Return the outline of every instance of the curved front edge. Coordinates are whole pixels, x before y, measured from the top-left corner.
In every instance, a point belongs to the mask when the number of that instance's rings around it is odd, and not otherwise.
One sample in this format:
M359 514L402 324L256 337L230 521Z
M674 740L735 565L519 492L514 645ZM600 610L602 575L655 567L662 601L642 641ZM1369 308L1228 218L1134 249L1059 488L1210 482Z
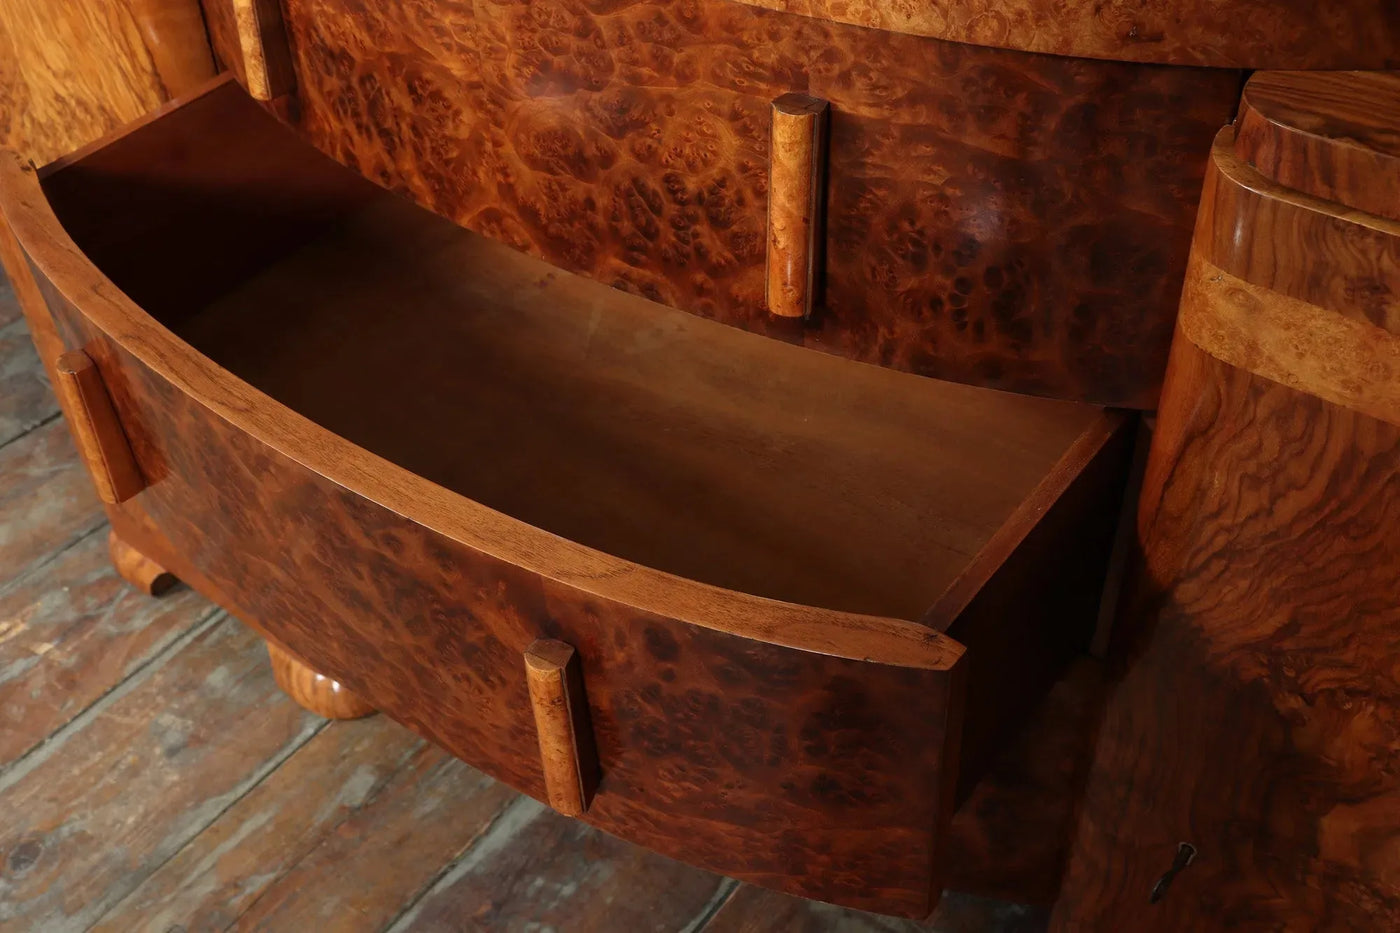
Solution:
M149 487L115 510L118 522L161 538L151 552L180 576L367 701L477 767L538 798L546 795L523 655L538 638L558 639L577 651L602 778L583 819L611 833L693 864L796 894L889 913L926 915L939 891L937 847L951 810L961 718L962 647L917 624L830 612L758 599L647 570L571 544L447 492L301 419L189 350L102 278L56 224L31 173L9 163L0 168L0 203L24 247L67 345L86 349L98 365Z
M1177 931L1241 926L1275 929L1400 929L1400 875L1394 855L1400 834L1400 682L1394 660L1400 652L1400 415L1400 322L1393 296L1400 294L1400 224L1279 186L1238 156L1232 129L1216 142L1137 519L1142 561L1120 630L1133 636L1119 653L1127 668L1108 701L1055 927ZM1185 841L1198 851L1149 908L1146 902Z

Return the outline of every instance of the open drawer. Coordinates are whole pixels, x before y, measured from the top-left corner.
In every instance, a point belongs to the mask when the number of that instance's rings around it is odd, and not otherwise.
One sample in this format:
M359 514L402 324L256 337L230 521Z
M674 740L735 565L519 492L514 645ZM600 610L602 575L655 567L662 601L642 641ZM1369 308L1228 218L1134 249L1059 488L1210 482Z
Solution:
M10 159L0 169L0 203L67 346L94 360L139 475L114 514L152 529L171 568L308 663L473 765L536 797L547 791L523 654L541 637L574 647L599 778L582 818L612 833L697 865L806 896L892 913L924 915L938 896L945 830L957 799L1091 631L1121 490L1127 442L1123 416L1092 407L949 384L839 359L693 317L550 267L401 200L311 149L228 82L38 173Z

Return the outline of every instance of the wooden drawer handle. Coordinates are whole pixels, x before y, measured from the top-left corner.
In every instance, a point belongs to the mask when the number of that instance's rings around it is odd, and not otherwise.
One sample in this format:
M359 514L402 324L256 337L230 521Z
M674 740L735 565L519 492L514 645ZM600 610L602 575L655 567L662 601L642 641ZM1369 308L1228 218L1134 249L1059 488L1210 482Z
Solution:
M790 93L777 98L772 105L767 253L767 303L770 314L787 318L806 318L812 313L820 283L823 199L828 102L803 94Z
M146 486L99 371L85 350L74 350L63 353L56 362L58 382L55 387L66 413L80 453L87 465L102 501L114 505L126 501Z
M570 645L554 640L537 640L525 652L527 679L537 730L548 801L555 810L567 816L579 817L587 810L598 782L599 768L583 690L581 670L577 654Z

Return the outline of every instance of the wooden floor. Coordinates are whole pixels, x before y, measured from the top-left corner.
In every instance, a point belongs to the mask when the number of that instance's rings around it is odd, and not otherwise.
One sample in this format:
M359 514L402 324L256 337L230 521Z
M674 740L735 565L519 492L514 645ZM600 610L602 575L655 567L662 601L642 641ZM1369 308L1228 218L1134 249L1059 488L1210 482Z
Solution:
M153 930L391 931L430 930L775 933L782 931L1015 931L1044 929L1040 911L966 896L948 895L931 923L908 923L776 895L659 857L556 814L447 756L382 715L351 723L327 723L294 705L276 689L261 642L237 621L184 587L152 600L127 587L108 565L104 515L79 463L8 286L0 278L0 931Z

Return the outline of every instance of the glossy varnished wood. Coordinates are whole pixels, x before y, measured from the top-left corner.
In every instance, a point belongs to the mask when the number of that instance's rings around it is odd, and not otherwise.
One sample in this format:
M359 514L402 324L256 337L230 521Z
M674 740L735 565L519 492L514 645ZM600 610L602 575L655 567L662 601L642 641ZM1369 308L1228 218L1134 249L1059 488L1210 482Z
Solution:
M114 130L174 96L188 93L213 76L214 67L197 0L8 0L0 8L0 144L42 164Z
M1253 76L1242 98L1234 147L1236 156L1282 186L1394 220L1400 220L1400 72L1369 71L1332 73L1276 72Z
M42 189L31 172L11 164L0 186L7 212L70 342L107 348L102 362L151 488L113 517L159 531L142 549L332 678L468 761L541 798L546 790L521 656L536 638L564 640L578 651L603 777L585 820L638 843L782 889L908 914L926 913L936 888L964 748L980 763L1080 631L1046 621L1076 610L1085 588L1049 589L1013 555L1053 528L1067 580L1097 564L1096 542L1117 498L1111 467L1122 418L1092 409L932 382L807 352L699 320L543 267L387 196L351 191L333 211L311 193L337 190L339 168L295 149L258 106L223 84L211 111L183 108L47 175ZM168 150L179 153L183 185L222 196L222 211L195 216L158 186L146 196L144 248L224 227L230 252L216 261L253 274L213 295L197 254L164 281L120 250L93 218L136 190L123 179L158 178ZM756 574L771 549L726 525L749 514L787 515L827 559L889 561L885 548L853 545L885 530L863 513L889 500L907 512L912 496L924 518L914 542L952 533L946 553L918 544L918 576L889 572L890 587L806 567ZM1054 650L1024 653L1027 666L983 667L976 695L997 698L996 677L1018 679L962 738L963 645L939 630L960 627L989 646L1033 628ZM253 385L210 362L137 307L145 282L162 317ZM119 291L68 238L86 228L122 278ZM229 323L259 313L281 339L246 340ZM405 419L451 411L453 431L404 430ZM289 224L302 232L259 265L252 257ZM645 535L649 524L691 531L684 547ZM844 612L895 598L903 618ZM641 523L596 505L636 497ZM782 386L838 387L817 405ZM380 401L347 393L379 371ZM645 462L632 492L607 476ZM379 326L376 317L393 307L416 309ZM528 471L510 465L511 451L530 454ZM739 496L699 506L717 488ZM66 233L47 206L63 204ZM880 457L840 462L858 448ZM513 417L517 397L534 416ZM502 481L514 471L529 491ZM540 467L569 462L567 475Z
M118 504L132 497L146 486L99 369L86 351L73 349L60 356L55 365L57 380L54 387L66 410L69 424L80 452L86 463L100 499L109 504Z
M807 318L811 315L821 283L821 252L824 248L823 196L825 187L827 123L830 109L827 102L802 94L787 94L774 101L771 128L767 238L767 306L770 313L786 318Z
M278 687L302 707L327 719L340 720L363 718L375 712L374 707L335 680L316 671L284 649L269 641L266 648Z
M1396 395L1395 222L1282 186L1238 158L1232 131L1225 132L1214 152L1138 516L1139 565L1120 625L1119 674L1109 693L1055 928L1075 931L1089 925L1142 929L1390 929L1400 924L1399 800L1400 690L1394 667L1400 610L1394 597L1400 565L1400 402ZM1197 851L1154 907L1144 905L1184 841ZM1298 138L1276 164L1305 166L1311 142ZM1373 101L1376 114L1396 106L1390 97ZM1291 106L1313 108L1318 99L1303 94ZM1266 74L1257 79L1274 93L1280 86Z
M263 101L270 101L290 92L295 84L279 0L213 0L229 5L237 39L237 48L242 64L236 71L252 98Z
M159 596L170 590L178 581L169 571L125 541L114 531L109 531L107 536L109 557L118 573L130 584L149 596Z
M1309 0L1181 0L1170 3L1144 3L1128 0L917 0L743 0L758 6L859 25L968 43L1080 57L1172 64L1241 68L1387 68L1400 63L1400 12L1386 0L1332 0L1324 9Z
M548 802L561 815L576 817L585 813L599 782L597 756L578 657L572 646L554 640L541 639L528 646L523 657L538 739Z
M1238 73L1092 62L974 47L820 21L718 0L598 6L575 0L350 3L343 0L289 0L284 9L295 55L302 131L323 151L464 226L605 283L729 324L791 337L785 321L771 321L764 305L771 101L792 91L827 100L831 106L823 308L795 337L809 347L915 373L1019 391L1147 408L1155 406L1210 138L1235 111Z

